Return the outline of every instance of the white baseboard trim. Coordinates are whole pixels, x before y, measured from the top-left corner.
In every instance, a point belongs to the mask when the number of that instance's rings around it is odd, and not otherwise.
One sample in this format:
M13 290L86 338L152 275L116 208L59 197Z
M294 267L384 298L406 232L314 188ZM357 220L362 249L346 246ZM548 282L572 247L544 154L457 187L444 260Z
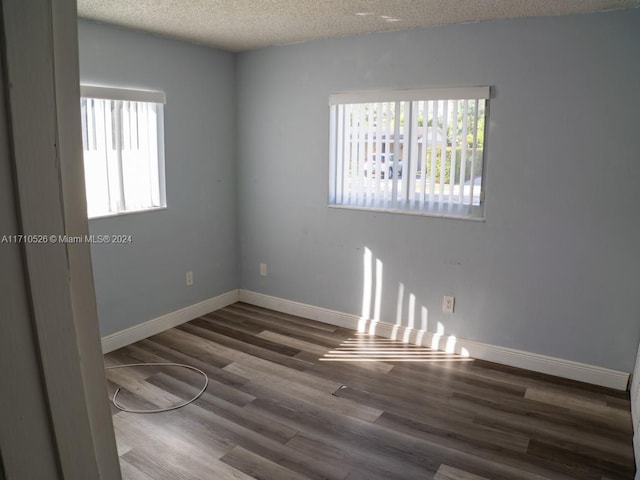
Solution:
M239 301L239 291L236 289L198 303L164 315L115 333L106 336L102 338L102 349L105 354L131 344L192 320L206 314L232 304Z
M241 289L238 292L240 301L282 312L366 333L374 333L380 336L458 354L551 375L621 390L627 390L629 373L529 352L487 344L443 334L417 330L397 325L364 319L358 316Z

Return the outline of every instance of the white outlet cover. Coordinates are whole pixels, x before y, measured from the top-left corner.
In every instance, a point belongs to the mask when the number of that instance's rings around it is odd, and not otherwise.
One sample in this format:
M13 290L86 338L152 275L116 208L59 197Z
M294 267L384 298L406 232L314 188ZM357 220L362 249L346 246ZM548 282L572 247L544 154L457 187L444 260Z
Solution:
M443 313L453 313L454 311L455 301L455 297L451 296L444 296L443 300L442 309Z

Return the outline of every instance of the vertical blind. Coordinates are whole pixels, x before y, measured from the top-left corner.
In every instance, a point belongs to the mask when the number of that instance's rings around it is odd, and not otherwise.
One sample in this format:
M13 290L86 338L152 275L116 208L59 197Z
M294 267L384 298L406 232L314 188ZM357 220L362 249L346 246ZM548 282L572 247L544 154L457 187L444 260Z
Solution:
M92 217L164 206L162 115L163 105L156 102L83 97L81 103L82 135L87 196L88 216Z
M460 88L342 94L332 95L330 99L331 137L330 203L334 205L401 211L447 214L455 216L473 216L479 213L483 197L483 160L486 101L489 97L489 87Z

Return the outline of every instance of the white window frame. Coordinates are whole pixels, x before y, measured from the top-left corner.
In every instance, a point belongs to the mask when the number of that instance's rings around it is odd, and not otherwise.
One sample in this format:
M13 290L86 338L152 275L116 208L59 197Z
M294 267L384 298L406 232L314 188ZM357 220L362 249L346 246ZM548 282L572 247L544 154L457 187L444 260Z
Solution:
M486 134L490 93L489 86L383 91L370 91L332 94L329 98L330 114L330 162L329 207L478 220L484 220ZM443 124L427 125L433 116L443 117ZM447 169L455 173L436 177L435 172ZM453 118L456 118L456 129L446 128ZM482 150L477 142L480 132L483 136ZM471 148L464 138L468 135L472 137ZM484 131L478 122L484 119ZM418 116L422 116L422 126L418 122ZM402 116L404 122L394 122ZM381 171L376 173L376 163Z
M82 106L83 151L85 168L85 182L87 193L88 215L90 219L166 208L166 194L164 140L164 105L167 99L162 91L137 90L89 85L81 85L81 102L95 101L94 119L103 115L94 125ZM136 115L141 111L145 112L146 122L142 122ZM116 108L118 113L114 115L108 112L110 106ZM131 109L127 115L121 112ZM131 148L124 147L128 142ZM89 140L92 131L94 136Z

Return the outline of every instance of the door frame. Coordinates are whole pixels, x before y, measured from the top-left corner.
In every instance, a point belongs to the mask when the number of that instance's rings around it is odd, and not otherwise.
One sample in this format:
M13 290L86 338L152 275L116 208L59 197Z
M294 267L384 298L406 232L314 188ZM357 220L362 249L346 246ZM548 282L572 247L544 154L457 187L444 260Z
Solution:
M121 479L104 373L89 243L64 243L63 236L88 236L81 136L76 0L2 0L2 40L4 103L5 132L3 149L12 173L11 184L14 200L15 227L18 234L34 235L13 245L11 257L19 265L11 272L1 272L8 282L16 279L16 295L23 294L26 309L8 311L9 318L1 319L8 333L22 335L0 338L0 348L9 348L31 360L27 364L15 365L13 376L23 375L40 378L40 389L10 392L7 428L0 429L0 450L7 478ZM56 468L44 477L19 476L31 468L16 451L25 447L34 466L39 458L55 458ZM48 433L51 442L41 442L40 447L51 451L34 452L31 445L20 445L19 439L26 435L11 435L27 425ZM42 396L39 411L30 413L41 420L39 425L25 423L19 414L24 393ZM12 386L22 388L17 379Z

